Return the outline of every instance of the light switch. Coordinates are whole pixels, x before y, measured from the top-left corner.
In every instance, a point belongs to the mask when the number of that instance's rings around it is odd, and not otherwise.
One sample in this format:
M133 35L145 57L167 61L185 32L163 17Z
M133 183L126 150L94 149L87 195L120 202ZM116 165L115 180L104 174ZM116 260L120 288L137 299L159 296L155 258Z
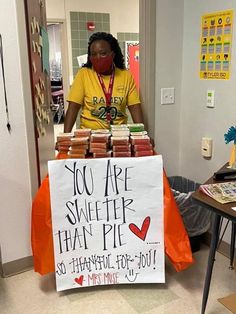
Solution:
M165 105L166 104L174 104L175 102L175 88L161 88L161 104Z
M215 106L215 91L213 90L207 90L207 107L212 108L216 107Z

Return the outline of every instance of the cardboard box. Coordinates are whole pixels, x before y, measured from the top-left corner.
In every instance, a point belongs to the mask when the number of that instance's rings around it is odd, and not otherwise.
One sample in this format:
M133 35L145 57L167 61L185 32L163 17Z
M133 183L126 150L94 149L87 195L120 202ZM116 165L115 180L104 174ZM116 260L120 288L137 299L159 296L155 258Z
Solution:
M230 311L233 313L236 313L236 293L232 294L223 298L219 298L218 301L222 304Z

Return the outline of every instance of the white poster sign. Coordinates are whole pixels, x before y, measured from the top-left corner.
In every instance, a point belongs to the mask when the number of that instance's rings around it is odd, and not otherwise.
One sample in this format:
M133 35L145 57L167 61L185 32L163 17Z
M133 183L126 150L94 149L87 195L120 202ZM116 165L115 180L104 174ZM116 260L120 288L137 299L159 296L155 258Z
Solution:
M165 283L164 268L163 211L163 165L161 156L149 156L151 157L133 158L73 159L49 161L49 174L55 262L56 282L58 291L74 288L100 285L138 283Z

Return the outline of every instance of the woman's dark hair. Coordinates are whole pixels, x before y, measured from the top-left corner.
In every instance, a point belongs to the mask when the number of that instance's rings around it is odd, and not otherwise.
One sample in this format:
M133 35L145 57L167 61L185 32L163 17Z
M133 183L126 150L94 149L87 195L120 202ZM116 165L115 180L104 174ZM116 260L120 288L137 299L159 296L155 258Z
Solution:
M124 57L121 51L121 49L118 42L116 38L111 35L111 34L103 32L99 32L92 34L89 39L88 46L88 56L87 63L84 64L84 67L92 68L92 64L90 60L90 48L92 43L99 40L103 40L109 43L111 49L115 54L113 62L114 62L115 66L121 69L125 69L124 61Z

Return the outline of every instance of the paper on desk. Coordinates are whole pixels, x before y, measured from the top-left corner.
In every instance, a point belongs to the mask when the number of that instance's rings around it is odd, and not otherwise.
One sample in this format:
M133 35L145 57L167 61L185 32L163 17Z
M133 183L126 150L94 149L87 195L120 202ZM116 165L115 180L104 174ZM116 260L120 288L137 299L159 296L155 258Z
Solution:
M213 184L208 184L202 185L200 186L200 190L212 198L220 203L225 204L225 203L236 202L236 182L234 181L230 182L226 182Z

